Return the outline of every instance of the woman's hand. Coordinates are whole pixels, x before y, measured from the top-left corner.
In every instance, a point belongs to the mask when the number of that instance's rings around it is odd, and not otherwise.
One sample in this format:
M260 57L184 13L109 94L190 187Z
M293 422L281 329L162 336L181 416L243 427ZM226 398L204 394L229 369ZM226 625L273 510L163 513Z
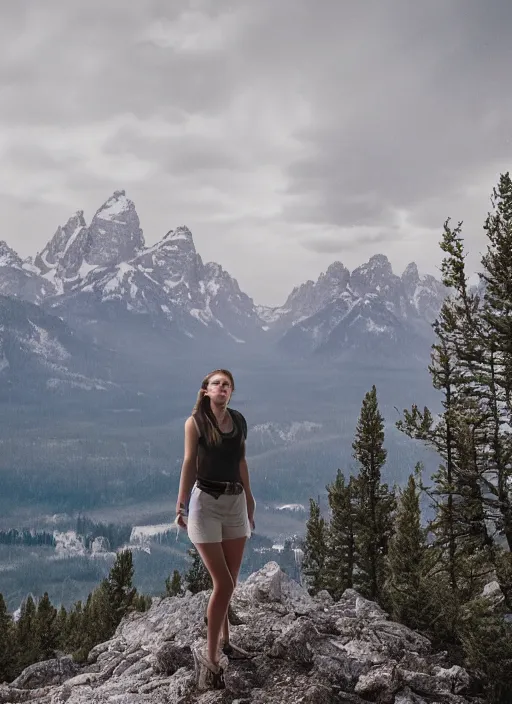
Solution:
M179 499L178 500L176 506L176 522L179 527L186 530L187 526L185 520L186 515L187 515L185 503Z

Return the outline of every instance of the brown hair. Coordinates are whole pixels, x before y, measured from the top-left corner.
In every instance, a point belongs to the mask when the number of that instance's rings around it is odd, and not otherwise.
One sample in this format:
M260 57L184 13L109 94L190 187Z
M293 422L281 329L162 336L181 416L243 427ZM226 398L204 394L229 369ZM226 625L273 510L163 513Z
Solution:
M210 398L206 394L206 389L211 378L216 374L221 374L225 376L229 379L233 393L235 389L235 385L233 376L230 371L223 369L216 369L207 374L203 380L192 413L193 416L197 416L202 421L201 425L205 428L206 440L209 445L217 445L221 443L221 435L216 418L211 408Z

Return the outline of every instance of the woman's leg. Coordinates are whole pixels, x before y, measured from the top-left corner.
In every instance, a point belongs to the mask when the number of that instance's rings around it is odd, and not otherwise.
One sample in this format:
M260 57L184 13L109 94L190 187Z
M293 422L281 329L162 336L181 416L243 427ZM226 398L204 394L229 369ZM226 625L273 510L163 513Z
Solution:
M233 590L236 586L244 551L245 545L247 538L245 537L228 540L224 540L221 544L226 564L231 576L233 584ZM225 644L229 643L229 624L228 613L226 609L226 613L223 624L223 639Z
M207 612L207 639L208 657L212 663L218 664L218 651L220 636L226 617L228 607L234 588L234 582L227 563L222 543L197 543L196 547L212 579L213 589L209 602Z

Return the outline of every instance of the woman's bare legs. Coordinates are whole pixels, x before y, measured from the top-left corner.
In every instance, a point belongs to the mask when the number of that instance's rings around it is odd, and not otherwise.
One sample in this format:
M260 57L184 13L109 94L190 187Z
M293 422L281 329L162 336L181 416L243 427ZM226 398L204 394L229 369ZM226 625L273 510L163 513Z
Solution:
M196 547L212 579L213 589L209 602L207 612L208 625L207 630L207 639L208 657L212 663L218 664L218 649L221 631L226 620L228 607L234 588L234 582L227 563L222 543L197 543Z
M233 582L233 590L236 586L238 577L243 556L245 545L247 538L243 537L235 539L226 540L221 543L226 563ZM229 623L228 612L226 608L226 613L223 625L222 632L224 643L229 643Z

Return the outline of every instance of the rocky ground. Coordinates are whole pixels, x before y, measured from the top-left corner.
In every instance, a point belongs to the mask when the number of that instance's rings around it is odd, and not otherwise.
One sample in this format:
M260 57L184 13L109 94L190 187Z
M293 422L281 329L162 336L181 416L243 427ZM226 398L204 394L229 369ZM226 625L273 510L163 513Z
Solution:
M196 689L191 646L205 638L204 614L209 593L155 600L147 613L132 614L123 620L112 639L94 648L85 667L79 667L68 657L29 666L12 684L0 686L0 704L31 702L38 704L324 704L362 704L369 701L381 704L472 704L481 701L471 696L472 684L470 676L463 668L451 664L445 653L433 653L429 640L390 619L377 605L364 599L353 590L347 590L340 601L334 603L326 592L314 599L299 585L287 577L276 563L272 562L240 584L235 593L234 608L242 623L232 627L232 641L255 654L249 661L231 661L226 674L226 690L200 692Z

